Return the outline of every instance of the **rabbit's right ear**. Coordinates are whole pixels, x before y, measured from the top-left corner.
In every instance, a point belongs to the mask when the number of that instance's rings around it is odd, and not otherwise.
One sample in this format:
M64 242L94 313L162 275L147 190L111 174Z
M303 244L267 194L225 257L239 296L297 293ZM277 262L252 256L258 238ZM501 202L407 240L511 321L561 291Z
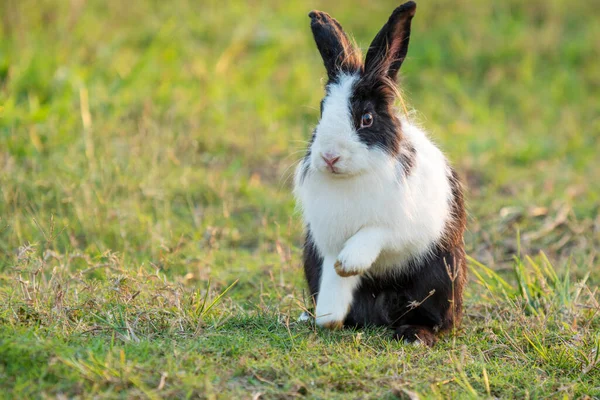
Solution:
M311 27L316 45L321 55L330 81L334 81L341 72L354 73L362 68L362 57L358 49L353 46L338 21L325 12L314 10L309 13L311 20Z

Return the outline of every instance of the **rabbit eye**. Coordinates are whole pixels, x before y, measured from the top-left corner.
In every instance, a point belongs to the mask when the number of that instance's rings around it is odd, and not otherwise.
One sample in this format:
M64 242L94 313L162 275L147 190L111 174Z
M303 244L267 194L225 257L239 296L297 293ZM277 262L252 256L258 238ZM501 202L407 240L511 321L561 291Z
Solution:
M370 113L366 113L362 115L361 119L361 123L360 128L369 127L373 124L373 115Z

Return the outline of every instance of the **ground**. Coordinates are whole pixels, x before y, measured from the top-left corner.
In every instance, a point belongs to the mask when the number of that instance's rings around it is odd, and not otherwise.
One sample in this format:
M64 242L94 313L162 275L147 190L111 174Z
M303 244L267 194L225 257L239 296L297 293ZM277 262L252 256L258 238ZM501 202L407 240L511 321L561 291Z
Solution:
M0 380L0 397L188 398L444 398L451 397L548 398L600 398L599 217L600 139L600 11L595 1L420 1L413 25L409 55L402 68L400 81L408 108L450 158L466 184L469 215L466 245L470 259L464 323L432 349L394 342L386 330L328 332L295 320L309 304L301 268L302 225L291 195L291 175L318 118L324 70L309 30L308 12L314 7L334 14L364 49L395 7L396 2L300 2L137 1L127 6L118 0L62 1L6 0L0 3Z

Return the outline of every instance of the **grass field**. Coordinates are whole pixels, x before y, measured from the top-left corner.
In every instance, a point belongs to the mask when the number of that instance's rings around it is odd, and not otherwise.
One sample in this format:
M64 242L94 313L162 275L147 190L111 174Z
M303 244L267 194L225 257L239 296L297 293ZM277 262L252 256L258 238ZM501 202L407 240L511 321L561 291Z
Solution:
M295 320L308 304L301 266L302 225L291 194L291 173L318 118L324 71L310 32L307 14L313 7L333 13L364 49L398 3L389 1L321 2L136 1L129 4L115 0L2 0L0 8L0 397L9 398L415 398L600 398L600 155L600 9L597 1L421 1L413 25L409 56L401 72L401 87L417 118L451 159L466 183L469 214L466 248L471 257L464 325L431 349L395 343L384 330L326 332Z

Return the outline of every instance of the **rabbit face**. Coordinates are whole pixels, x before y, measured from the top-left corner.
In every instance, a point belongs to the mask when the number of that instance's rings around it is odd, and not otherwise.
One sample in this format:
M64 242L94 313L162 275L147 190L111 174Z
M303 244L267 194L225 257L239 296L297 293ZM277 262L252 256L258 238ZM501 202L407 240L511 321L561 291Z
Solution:
M335 81L328 84L326 96L323 100L321 118L315 130L310 150L308 167L334 178L344 178L390 167L401 151L402 143L401 123L394 112L395 87L379 77L358 72L353 74L340 74Z
M376 167L382 159L380 152L371 150L367 144L361 139L354 121L352 106L352 101L356 84L359 80L359 75L344 74L339 77L336 82L330 83L327 88L328 93L323 102L323 109L321 118L316 128L313 141L311 147L309 168L337 179L358 175Z
M309 151L301 167L301 180L310 172L314 171L335 179L346 178L380 170L386 167L394 167L394 161L401 152L402 133L400 122L396 116L393 105L398 96L395 78L407 52L410 30L410 21L414 13L414 4L409 2L395 11L372 43L364 61L359 49L352 44L337 21L324 12L314 11L309 14L315 42L323 59L328 78L325 97L321 106L321 118L314 132Z

